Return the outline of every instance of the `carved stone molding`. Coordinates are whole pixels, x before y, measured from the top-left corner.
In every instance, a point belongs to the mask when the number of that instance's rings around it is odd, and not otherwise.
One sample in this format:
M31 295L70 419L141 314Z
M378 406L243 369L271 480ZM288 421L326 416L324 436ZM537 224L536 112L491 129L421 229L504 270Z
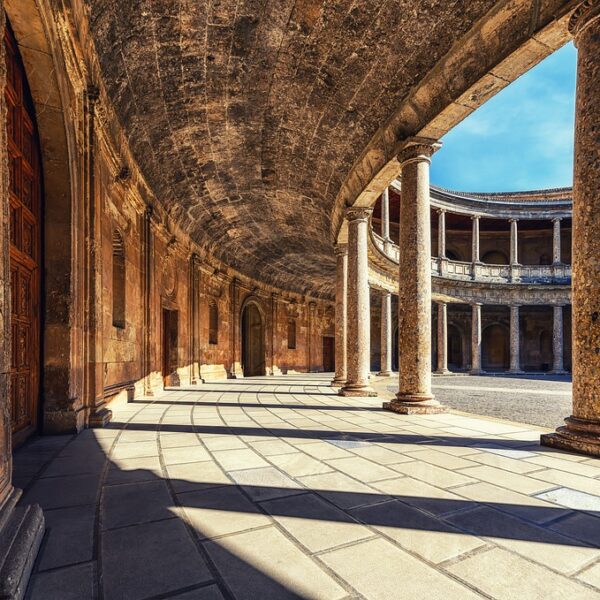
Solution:
M415 136L407 139L403 147L398 154L398 161L403 165L411 162L420 161L425 161L430 162L431 157L436 151L440 149L442 144L438 140L430 138L418 137Z
M367 221L371 215L373 211L373 207L351 207L346 210L346 216L348 221Z
M600 17L600 0L585 0L574 11L569 21L568 28L570 33L576 38L580 35L583 30L595 20Z

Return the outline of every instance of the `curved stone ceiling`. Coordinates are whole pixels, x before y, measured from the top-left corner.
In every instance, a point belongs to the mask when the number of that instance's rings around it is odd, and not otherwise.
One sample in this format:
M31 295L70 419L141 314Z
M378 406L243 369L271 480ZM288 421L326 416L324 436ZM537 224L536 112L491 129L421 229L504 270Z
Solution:
M332 211L336 195L361 152L414 86L494 4L494 0L213 0L89 0L90 23L105 85L144 176L160 202L192 238L228 264L246 274L289 290L329 295L333 293L334 273L331 230Z

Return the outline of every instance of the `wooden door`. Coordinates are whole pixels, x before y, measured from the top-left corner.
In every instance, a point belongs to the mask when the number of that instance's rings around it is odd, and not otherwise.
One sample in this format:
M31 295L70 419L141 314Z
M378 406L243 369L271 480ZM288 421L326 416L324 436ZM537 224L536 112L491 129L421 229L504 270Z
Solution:
M323 367L325 372L334 372L335 370L334 338L329 336L323 336Z
M5 95L7 110L7 153L9 162L10 250L11 317L11 337L12 341L10 377L11 389L11 423L14 447L18 445L37 429L39 405L40 340L41 248L41 171L39 145L34 112L30 98L23 66L14 37L7 26L4 38L6 52L7 80Z

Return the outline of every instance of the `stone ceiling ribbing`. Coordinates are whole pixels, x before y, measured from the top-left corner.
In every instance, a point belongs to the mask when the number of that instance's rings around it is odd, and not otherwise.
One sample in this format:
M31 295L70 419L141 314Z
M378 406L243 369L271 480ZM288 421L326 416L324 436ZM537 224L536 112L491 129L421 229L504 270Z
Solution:
M89 0L90 22L106 88L127 135L136 160L153 191L182 229L222 260L246 274L290 290L332 294L334 270L330 222L334 199L348 172L373 135L418 82L465 32L494 4L494 0L276 0Z

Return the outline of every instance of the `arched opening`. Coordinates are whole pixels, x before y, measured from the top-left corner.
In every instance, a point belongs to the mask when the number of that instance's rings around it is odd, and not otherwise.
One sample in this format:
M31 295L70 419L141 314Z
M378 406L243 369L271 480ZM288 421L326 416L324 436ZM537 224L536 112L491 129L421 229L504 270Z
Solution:
M40 400L41 328L40 318L41 306L41 275L43 262L41 236L42 224L42 173L40 144L34 109L23 63L11 27L7 24L4 37L6 55L7 81L4 94L7 108L7 142L6 151L9 163L9 204L11 313L10 321L12 345L10 360L10 411L13 446L17 446L37 430Z
M459 253L453 250L447 248L446 252L446 256L449 260L454 261L462 261L462 258Z
M509 331L507 327L499 324L492 324L484 329L482 335L482 365L484 370L489 371L495 371L508 370L510 363L509 336Z
M121 234L118 230L113 230L112 249L112 292L113 296L112 307L112 318L113 326L121 329L125 328L126 319L125 318L126 296L126 270L123 238Z
M507 256L504 252L497 250L493 250L485 253L482 258L482 262L486 264L499 265L509 265L509 260Z
M448 347L448 366L449 370L460 370L464 368L463 359L462 335L459 329L454 325L448 325L448 341L447 339Z
M258 307L254 302L250 302L243 308L241 323L242 334L241 338L242 342L242 367L244 375L249 377L256 376L261 376L266 374L265 341L264 322L260 311Z

